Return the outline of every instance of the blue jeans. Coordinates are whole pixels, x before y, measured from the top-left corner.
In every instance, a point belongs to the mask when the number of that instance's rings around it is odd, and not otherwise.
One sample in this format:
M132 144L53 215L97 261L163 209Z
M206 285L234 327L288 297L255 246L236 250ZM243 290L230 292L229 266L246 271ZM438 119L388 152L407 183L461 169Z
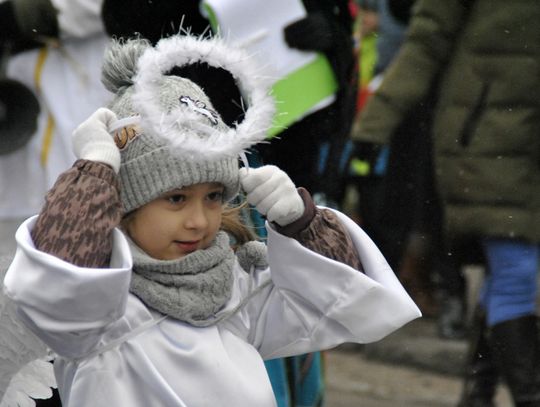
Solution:
M483 241L483 247L487 264L487 273L481 293L481 303L486 311L488 327L499 323L535 313L536 308L537 284L537 276L539 265L539 245L527 243L511 239L490 238Z

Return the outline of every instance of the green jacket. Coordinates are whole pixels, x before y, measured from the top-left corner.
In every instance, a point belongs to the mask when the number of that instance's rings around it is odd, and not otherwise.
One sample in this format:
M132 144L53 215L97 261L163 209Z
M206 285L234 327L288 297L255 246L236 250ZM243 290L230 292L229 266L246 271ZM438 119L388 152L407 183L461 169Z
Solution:
M482 236L520 238L535 242L540 242L540 0L417 0L405 43L386 73L382 85L369 101L360 117L358 131L353 136L360 140L387 144L393 132L406 115L436 87L438 94L434 108L432 129L436 182L444 204L446 229L450 237L477 237Z

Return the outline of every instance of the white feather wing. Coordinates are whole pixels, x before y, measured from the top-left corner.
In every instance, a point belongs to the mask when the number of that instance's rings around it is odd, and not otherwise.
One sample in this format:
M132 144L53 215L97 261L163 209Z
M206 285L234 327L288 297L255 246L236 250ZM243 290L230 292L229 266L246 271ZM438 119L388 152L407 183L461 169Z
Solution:
M46 399L51 397L52 393L51 387L56 387L52 365L49 361L51 357L46 346L31 332L22 324L17 316L14 303L5 295L4 291L0 289L0 407L35 407L35 402L31 399ZM0 282L2 282L10 259L0 258Z

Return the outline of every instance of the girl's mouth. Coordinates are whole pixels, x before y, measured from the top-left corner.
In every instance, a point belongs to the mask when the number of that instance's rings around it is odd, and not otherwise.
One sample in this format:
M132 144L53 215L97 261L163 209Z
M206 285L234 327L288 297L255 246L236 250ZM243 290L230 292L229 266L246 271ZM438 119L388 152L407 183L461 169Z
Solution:
M180 249L185 252L192 252L196 250L197 250L198 246L199 246L200 240L195 240L197 241L175 241L175 242Z

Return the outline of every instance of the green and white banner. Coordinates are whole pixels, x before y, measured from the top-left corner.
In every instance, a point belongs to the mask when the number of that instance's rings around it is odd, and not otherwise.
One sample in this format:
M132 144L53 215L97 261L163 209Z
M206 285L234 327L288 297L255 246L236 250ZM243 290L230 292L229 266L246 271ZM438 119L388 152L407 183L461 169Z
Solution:
M276 104L276 113L273 126L268 135L269 138L275 136L288 126L308 115L328 105L334 101L337 88L337 83L331 67L326 57L320 53L300 51L289 47L284 40L284 27L305 17L306 11L301 0L204 0L203 7L210 21L213 31L232 44L244 48L252 55L256 56L266 71L260 73L273 79L272 91Z

